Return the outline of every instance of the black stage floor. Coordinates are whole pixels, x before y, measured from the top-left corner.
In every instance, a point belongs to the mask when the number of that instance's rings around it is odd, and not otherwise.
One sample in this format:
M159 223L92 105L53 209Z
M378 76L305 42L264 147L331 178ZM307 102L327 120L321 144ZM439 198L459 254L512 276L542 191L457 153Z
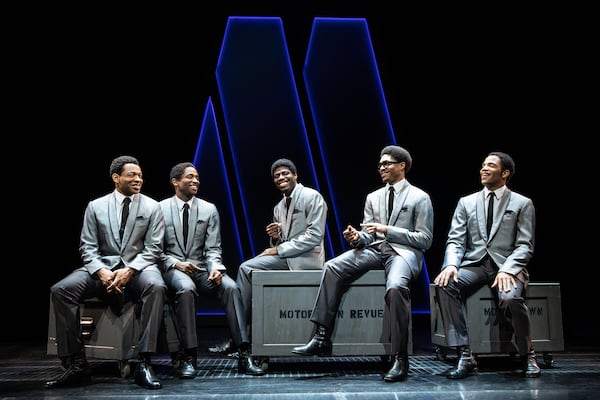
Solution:
M438 357L432 347L419 345L411 356L409 378L406 382L387 383L382 380L386 367L380 357L304 357L291 355L287 357L270 357L266 375L255 377L237 373L235 355L210 353L206 349L210 343L204 341L197 378L189 380L181 380L172 375L169 354L161 354L153 359L153 368L162 379L163 389L149 390L136 386L131 377L121 377L122 369L117 361L90 359L93 369L92 383L84 386L47 390L43 382L61 372L57 356L47 356L45 345L29 345L7 344L0 345L0 399L28 398L33 399L167 399L296 399L300 400L315 399L433 399L437 400L464 399L482 400L489 399L505 400L514 399L600 399L600 351L583 349L569 350L538 356L538 361L543 368L541 378L527 379L518 375L515 361L508 355L478 355L480 371L475 375L462 380L449 380L443 374L454 362L454 356ZM217 343L220 332L212 336L212 344Z

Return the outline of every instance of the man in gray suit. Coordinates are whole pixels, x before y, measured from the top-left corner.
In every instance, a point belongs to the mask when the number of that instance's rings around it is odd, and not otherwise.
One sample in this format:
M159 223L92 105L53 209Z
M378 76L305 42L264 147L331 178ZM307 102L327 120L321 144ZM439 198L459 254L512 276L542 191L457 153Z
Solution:
M316 335L305 345L296 347L291 351L296 354L326 356L331 355L332 349L331 335L343 294L347 292L351 284L371 269L385 269L386 285L383 329L381 339L382 343L391 343L391 350L394 355L394 362L384 377L385 382L403 381L407 378L409 368L408 353L409 324L411 311L410 296L410 285L421 273L424 251L431 246L433 235L433 210L430 195L406 181L406 176L412 165L412 159L409 152L400 146L391 145L382 148L378 165L378 171L385 186L367 195L360 232L350 225L343 232L344 238L353 248L330 260L324 265L322 278L317 297L310 319L316 326Z
M58 355L66 369L59 377L46 382L46 388L55 388L90 381L91 371L86 359L84 345L81 335L79 306L82 299L98 297L112 304L121 304L126 300L141 301L140 320L141 331L137 345L140 358L134 374L135 384L151 389L159 389L163 386L151 367L151 355L157 351L158 338L163 318L163 309L166 293L166 287L158 265L164 232L164 219L158 202L142 193L142 171L136 158L129 156L121 156L114 159L110 166L110 175L115 189L111 193L89 202L85 211L80 240L80 250L83 266L75 270L51 287L51 299L56 315L56 338Z
M531 340L529 313L525 303L526 289L530 277L526 267L534 253L535 209L530 199L509 189L506 185L515 172L514 160L507 154L500 152L490 152L485 159L480 170L480 179L484 189L461 198L454 212L448 236L441 272L434 280L448 346L456 347L458 352L458 363L446 373L448 379L462 379L478 371L477 363L470 350L468 333L463 310L463 298L485 285L495 290L495 299L503 316L512 323L517 347L520 355L524 376L532 378L541 376L541 370L537 364ZM488 211L491 203L492 211Z
M254 364L250 351L246 322L246 317L240 291L234 280L227 275L222 260L220 217L215 205L196 196L200 185L199 175L193 163L185 162L174 165L170 172L170 183L175 191L175 195L160 202L166 224L162 260L164 279L169 289L169 298L173 300L182 350L176 363L177 374L181 378L194 378L197 353L196 304L200 293L211 293L219 299L225 308L228 322L235 346L239 350L238 371L251 375L264 375L264 371Z
M275 206L273 212L273 222L267 225L266 232L270 239L271 246L267 248L257 256L243 262L239 268L236 282L240 288L247 314L247 322L251 323L252 295L252 270L290 270L321 269L325 259L324 236L328 206L320 193L297 182L298 176L295 164L290 159L278 159L271 165L271 173L275 186L282 192L282 198Z

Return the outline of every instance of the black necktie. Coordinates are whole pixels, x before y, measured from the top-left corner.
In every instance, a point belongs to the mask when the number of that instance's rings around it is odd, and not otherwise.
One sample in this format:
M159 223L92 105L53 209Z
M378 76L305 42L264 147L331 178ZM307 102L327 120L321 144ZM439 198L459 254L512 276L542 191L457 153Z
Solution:
M129 203L131 202L131 198L127 197L125 197L122 203L122 209L121 218L120 231L119 229L120 239L122 240L125 227L129 213Z
M286 210L290 208L289 207L291 202L291 197L286 197L285 201L286 203Z
M394 189L391 185L389 188L388 199L388 222L390 218L393 210L394 198Z
M490 192L488 196L489 198L488 202L487 217L486 229L488 236L489 234L493 223L494 211L494 197L495 197L493 192Z
M188 246L187 245L187 243L189 224L189 204L185 203L183 207L183 218L182 223L183 221L183 229L184 247Z

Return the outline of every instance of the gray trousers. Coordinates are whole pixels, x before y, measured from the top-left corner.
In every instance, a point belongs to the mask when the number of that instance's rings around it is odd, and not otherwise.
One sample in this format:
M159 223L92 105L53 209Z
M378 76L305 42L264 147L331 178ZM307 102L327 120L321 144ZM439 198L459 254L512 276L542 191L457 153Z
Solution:
M447 344L452 347L469 345L468 331L463 306L466 298L485 285L491 285L498 271L498 267L487 256L482 262L469 266L465 266L458 269L458 284L451 279L446 287L436 287L436 293L439 303ZM525 285L521 280L515 279L518 287L514 287L508 292L499 292L497 287L493 288L494 299L502 315L513 327L517 348L521 356L525 356L532 347L529 314L525 301L526 292Z
M190 349L198 347L196 323L196 306L200 294L209 294L218 298L225 310L228 324L234 345L239 348L242 343L249 343L249 338L244 307L240 291L234 280L225 274L219 286L208 281L208 271L200 271L190 275L171 267L164 275L164 279L167 285L169 298L173 303L181 342L183 349Z
M246 309L246 321L250 324L252 320L251 309L252 311L252 271L257 270L290 270L285 259L279 256L268 255L266 256L257 256L243 262L240 266L238 270L236 282L241 292L243 303Z
M111 304L122 304L128 301L141 301L140 320L140 326L143 327L137 344L140 353L153 353L157 351L160 328L163 322L164 304L167 289L160 272L157 267L151 266L133 275L126 287L123 294L107 294L99 279L91 276L88 271L83 268L79 268L52 286L50 290L52 302L56 317L56 336L58 356L62 358L74 355L84 351L84 344L81 336L80 317L80 304L85 298L97 297Z
M349 250L326 262L324 266L320 285L310 320L315 323L326 327L332 332L334 328L336 316L343 296L349 289L351 284L371 269L385 269L386 285L384 314L381 340L384 344L390 342L392 354L408 355L409 324L411 311L410 290L410 285L413 279L411 269L404 259L397 254L387 243L383 242L379 245L363 248Z

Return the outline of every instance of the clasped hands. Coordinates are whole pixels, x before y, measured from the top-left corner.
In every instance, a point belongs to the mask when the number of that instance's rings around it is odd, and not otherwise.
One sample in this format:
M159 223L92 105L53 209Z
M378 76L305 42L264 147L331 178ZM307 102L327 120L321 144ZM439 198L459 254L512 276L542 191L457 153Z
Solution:
M134 274L135 270L131 268L126 267L113 270L106 268L102 268L97 271L97 275L101 283L105 288L107 293L122 293L124 288Z

